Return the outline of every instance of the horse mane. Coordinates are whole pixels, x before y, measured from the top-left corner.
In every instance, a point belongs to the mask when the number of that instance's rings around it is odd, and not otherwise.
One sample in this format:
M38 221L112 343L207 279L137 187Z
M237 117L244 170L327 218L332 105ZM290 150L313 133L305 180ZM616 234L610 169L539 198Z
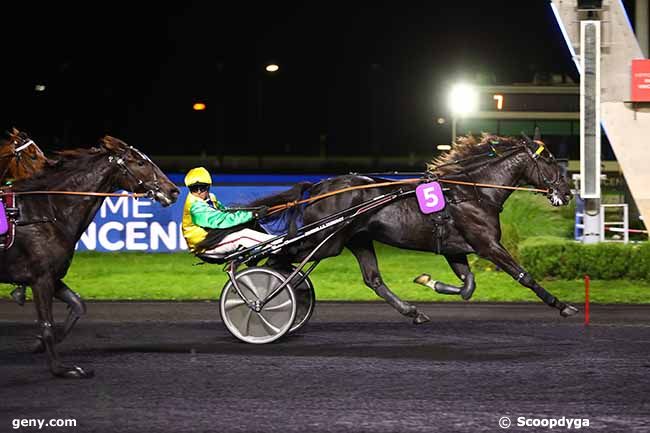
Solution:
M70 149L56 152L54 158L45 165L42 170L32 177L15 183L16 189L24 190L51 189L59 185L64 185L71 175L79 172L80 167L85 167L90 174L93 170L88 170L89 165L99 161L101 157L113 152L120 152L130 148L126 143L119 139L107 135L99 140L99 147Z
M441 175L450 174L455 172L462 166L454 162L477 155L485 154L493 148L498 151L507 149L520 144L516 138L483 133L480 140L472 135L461 136L456 139L451 150L432 160L427 166L427 171Z
M57 157L54 162L55 165L62 163L62 161L74 160L87 157L102 152L102 149L97 147L93 147L88 149L82 148L69 149L53 152Z
M18 181L14 183L16 190L29 190L52 189L53 186L62 184L69 179L71 174L79 172L80 167L87 167L95 161L98 155L103 155L107 152L100 148L94 147L89 149L79 148L66 150L55 152L55 158L48 160L42 170L30 178Z

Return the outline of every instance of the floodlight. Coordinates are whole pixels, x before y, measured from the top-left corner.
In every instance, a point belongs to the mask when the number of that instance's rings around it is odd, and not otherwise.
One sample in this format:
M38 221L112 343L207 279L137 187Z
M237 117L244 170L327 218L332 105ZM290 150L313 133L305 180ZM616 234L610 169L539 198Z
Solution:
M473 86L464 83L460 83L453 86L449 95L449 106L454 116L461 115L466 115L477 111L479 103L479 95L477 89Z

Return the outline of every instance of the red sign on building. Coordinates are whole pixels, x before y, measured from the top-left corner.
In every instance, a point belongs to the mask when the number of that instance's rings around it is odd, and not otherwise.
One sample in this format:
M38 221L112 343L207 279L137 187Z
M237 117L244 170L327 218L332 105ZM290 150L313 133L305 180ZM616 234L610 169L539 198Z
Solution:
M631 101L638 102L645 102L650 101L650 59L634 59L632 62L631 85Z

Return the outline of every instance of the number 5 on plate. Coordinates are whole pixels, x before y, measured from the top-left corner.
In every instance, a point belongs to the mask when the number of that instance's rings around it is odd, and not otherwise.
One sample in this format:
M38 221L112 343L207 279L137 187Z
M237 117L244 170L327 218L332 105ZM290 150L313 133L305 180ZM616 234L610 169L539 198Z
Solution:
M438 182L431 182L417 186L416 191L419 207L422 213L427 214L440 211L445 207L445 202L441 186Z

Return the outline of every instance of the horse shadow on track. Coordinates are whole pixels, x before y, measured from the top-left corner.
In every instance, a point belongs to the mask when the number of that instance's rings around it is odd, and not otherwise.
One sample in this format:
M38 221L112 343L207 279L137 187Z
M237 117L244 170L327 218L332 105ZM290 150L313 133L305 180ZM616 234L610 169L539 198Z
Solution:
M168 325L160 333L151 328L130 334L124 324L113 329L105 327L100 331L94 327L81 332L81 344L69 346L73 341L62 345L61 350L66 356L89 358L107 358L129 354L208 354L253 357L296 357L315 358L319 357L441 361L485 362L509 360L532 361L549 355L531 350L531 345L515 346L510 345L487 347L472 347L470 343L441 342L412 329L411 325L379 324L364 323L310 324L307 330L289 335L273 343L262 345L246 344L227 334L223 328L214 330L215 322ZM1 351L6 365L20 365L32 363L25 344L18 345ZM11 334L24 344L28 342L23 327L19 326L5 334Z
M194 342L188 343L143 344L90 350L97 356L108 356L126 353L167 353L174 354L187 353L269 357L324 357L349 358L402 359L436 361L455 361L478 362L533 359L542 356L538 353L532 352L503 353L467 350L444 344L426 344L415 346L375 344L356 344L348 346L340 343L316 344L294 347L290 346L291 337L280 343L260 346L248 344L230 340L217 343Z

